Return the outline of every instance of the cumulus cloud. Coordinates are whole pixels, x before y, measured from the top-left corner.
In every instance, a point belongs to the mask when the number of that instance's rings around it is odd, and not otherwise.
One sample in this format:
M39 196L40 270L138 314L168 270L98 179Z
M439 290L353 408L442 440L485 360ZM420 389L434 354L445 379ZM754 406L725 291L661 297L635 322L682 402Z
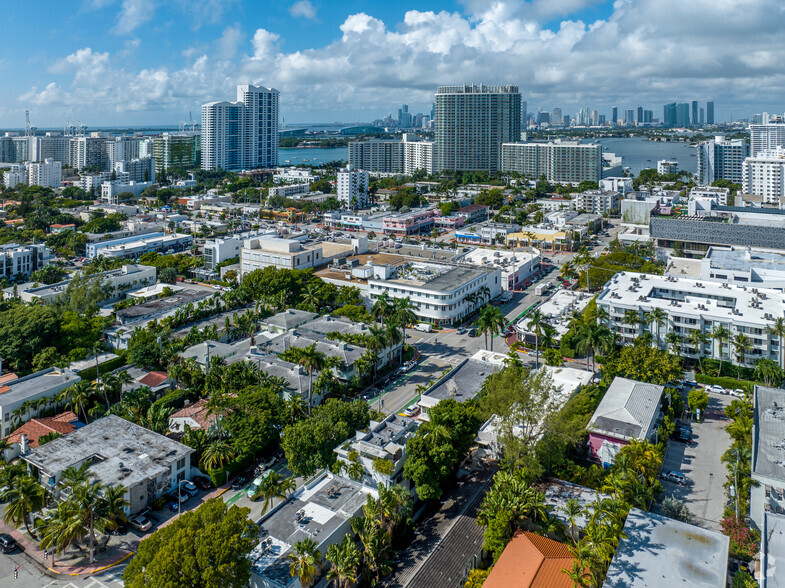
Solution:
M314 20L316 19L316 9L312 3L308 0L298 0L289 8L289 12L293 17Z
M42 102L58 94L65 106L110 105L120 113L126 110L184 112L207 100L232 99L236 83L252 83L276 87L282 92L281 105L284 115L342 112L388 113L396 103L429 105L438 84L470 82L517 83L530 106L593 107L603 111L615 104L631 108L639 104L656 110L667 101L716 99L718 105L780 104L785 88L785 75L779 66L785 58L785 33L780 26L785 6L774 0L616 0L610 17L590 23L568 17L572 12L594 4L593 0L572 0L516 2L498 0L490 2L466 2L467 12L410 10L397 22L386 22L365 13L348 15L328 45L287 52L278 32L259 27L248 40L237 26L224 28L213 50L198 46L183 56L186 62L181 68L156 67L130 72L119 56L84 48L54 63L51 73L72 76L69 90L45 80L25 95ZM554 15L566 15L556 26L543 24ZM250 42L250 52L239 49Z
M118 34L130 34L143 24L151 20L154 14L155 4L153 0L123 0L120 14L119 14L117 23L114 29Z

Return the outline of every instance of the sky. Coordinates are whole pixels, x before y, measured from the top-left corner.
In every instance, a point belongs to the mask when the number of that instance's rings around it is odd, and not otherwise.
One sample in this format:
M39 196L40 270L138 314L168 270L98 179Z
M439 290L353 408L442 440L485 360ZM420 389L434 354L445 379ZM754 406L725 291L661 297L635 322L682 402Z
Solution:
M236 99L236 84L249 83L279 89L281 115L288 122L369 121L395 112L405 102L411 112L429 112L436 85L469 83L518 84L530 112L557 106L569 114L584 106L609 116L612 105L622 110L642 106L661 118L663 103L714 100L716 120L747 117L757 112L785 112L785 27L781 27L785 5L781 0L511 0L372 1L346 0L34 0L12 3L6 0L0 15L0 128L22 127L27 109L33 124L43 129L80 121L89 128L117 125L175 125L191 116L200 120L201 103Z

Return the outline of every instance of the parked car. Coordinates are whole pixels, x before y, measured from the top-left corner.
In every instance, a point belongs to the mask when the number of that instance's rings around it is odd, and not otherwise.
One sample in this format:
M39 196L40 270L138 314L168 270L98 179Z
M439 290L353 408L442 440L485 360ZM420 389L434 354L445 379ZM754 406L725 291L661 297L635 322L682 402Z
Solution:
M669 471L660 475L664 480L669 481L675 483L679 485L685 485L687 482L687 478L683 473L676 471Z
M411 406L407 407L403 410L403 415L407 417L413 417L420 413L421 409L420 410L420 406L415 404Z
M145 532L151 529L152 525L151 521L141 514L138 514L133 516L128 519L128 523L134 528L142 532Z
M5 554L13 552L17 547L17 543L15 539L10 535L5 533L0 533L0 550Z
M200 476L192 478L192 482L201 490L206 491L212 489L213 487L212 481L208 478Z
M716 385L711 385L706 387L708 391L720 394L727 394L726 390L722 386Z
M198 494L199 490L195 484L191 481L187 481L182 482L181 487L183 491L192 497Z
M233 481L231 485L231 490L237 490L243 488L248 482L250 478L246 475L238 475Z
M265 477L265 474L254 479L251 485L247 489L246 493L249 498L253 498L253 497L259 489Z
M107 531L108 534L114 536L125 535L128 531L128 526L126 522L122 521L118 521L116 527Z
M466 333L466 329L464 328L458 328L456 331L457 334L462 335Z
M729 390L728 393L733 396L740 398L742 398L746 396L746 392L744 390L740 389L736 389L732 390Z
M261 461L256 469L262 472L273 466L276 461L276 457L272 456Z

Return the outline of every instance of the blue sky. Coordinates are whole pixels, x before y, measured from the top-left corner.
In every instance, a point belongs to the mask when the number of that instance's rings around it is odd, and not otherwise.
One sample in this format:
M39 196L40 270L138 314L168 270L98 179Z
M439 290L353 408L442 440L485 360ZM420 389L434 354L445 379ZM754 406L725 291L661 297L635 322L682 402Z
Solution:
M6 6L0 18L0 127L20 127L27 108L37 126L61 126L67 119L93 126L175 124L192 112L197 120L202 102L233 98L236 83L255 83L280 89L282 115L289 121L369 120L394 111L404 101L414 112L427 111L437 84L469 82L518 83L530 110L559 106L568 114L585 105L608 115L613 104L623 109L642 105L660 115L663 102L715 99L718 118L783 111L785 32L776 24L783 19L783 3L773 0L494 0L441 1L437 2L301 0L260 1L226 0L33 0Z

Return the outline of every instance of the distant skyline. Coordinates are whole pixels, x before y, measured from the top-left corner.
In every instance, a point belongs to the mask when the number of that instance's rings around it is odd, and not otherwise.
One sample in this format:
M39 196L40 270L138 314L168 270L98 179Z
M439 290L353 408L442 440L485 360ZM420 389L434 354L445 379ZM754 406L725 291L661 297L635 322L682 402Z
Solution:
M371 2L367 1L293 0L283 2L235 0L86 0L70 3L43 0L9 6L0 17L4 32L0 44L0 128L23 128L26 108L37 127L62 127L66 120L79 121L91 128L119 125L176 125L191 114L198 120L202 103L212 100L234 100L236 84L250 83L279 89L281 114L288 122L369 121L396 112L400 103L410 104L410 112L429 112L437 84L512 83L519 85L530 112L557 107L570 116L584 105L609 117L613 105L621 111L642 105L661 119L663 103L714 100L716 121L749 117L759 112L785 113L785 79L780 66L785 56L785 33L780 25L785 5L773 0L615 0L464 0Z

